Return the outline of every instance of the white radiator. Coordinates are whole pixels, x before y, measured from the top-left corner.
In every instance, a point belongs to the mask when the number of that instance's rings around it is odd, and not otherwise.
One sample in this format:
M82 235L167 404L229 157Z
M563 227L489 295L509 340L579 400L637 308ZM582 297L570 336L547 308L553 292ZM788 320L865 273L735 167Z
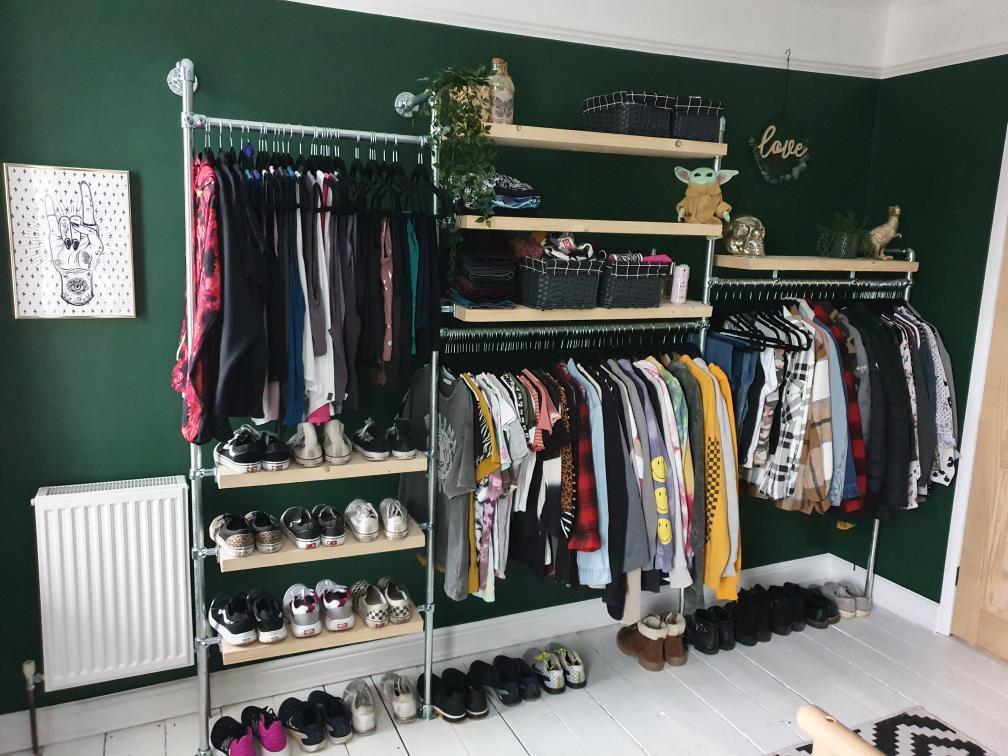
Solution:
M43 650L43 670L46 690L55 690L188 666L193 663L193 632L191 610L188 492L185 477L175 476L89 484L41 487L33 500L36 526Z

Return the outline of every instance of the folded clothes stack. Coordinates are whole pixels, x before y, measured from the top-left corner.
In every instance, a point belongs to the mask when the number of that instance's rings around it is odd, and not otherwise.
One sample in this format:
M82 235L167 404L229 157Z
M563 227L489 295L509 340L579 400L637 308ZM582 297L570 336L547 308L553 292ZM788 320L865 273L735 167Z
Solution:
M492 204L495 214L528 214L541 206L541 199L532 186L513 177L498 173L494 180L494 199Z
M468 307L512 307L515 285L515 256L507 240L497 235L480 233L463 234L463 242L457 253L451 288L448 293L449 299Z

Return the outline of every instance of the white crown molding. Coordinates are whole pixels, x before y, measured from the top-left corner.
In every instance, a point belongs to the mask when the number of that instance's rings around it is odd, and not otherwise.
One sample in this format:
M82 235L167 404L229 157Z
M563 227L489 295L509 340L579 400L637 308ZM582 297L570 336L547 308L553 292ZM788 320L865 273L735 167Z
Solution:
M609 0L512 0L504 5L486 0L436 0L425 4L398 0L289 0L300 3L469 28L696 59L777 68L784 66L783 50L792 49L791 65L795 70L869 78L886 78L1008 54L1008 3L998 0L869 0L762 0L758 3L739 3L735 0L706 0L701 10L686 0L641 0L617 6Z

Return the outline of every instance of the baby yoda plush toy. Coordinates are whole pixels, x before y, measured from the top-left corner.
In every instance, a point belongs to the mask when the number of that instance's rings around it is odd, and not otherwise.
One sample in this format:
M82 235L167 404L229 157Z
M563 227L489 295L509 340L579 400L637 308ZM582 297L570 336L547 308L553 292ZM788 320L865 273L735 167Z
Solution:
M676 206L679 221L703 224L718 224L721 220L730 221L730 213L732 206L722 200L721 185L728 182L733 177L738 174L738 170L721 170L716 172L710 167L701 167L691 171L678 165L675 169L675 174L687 187L685 196Z

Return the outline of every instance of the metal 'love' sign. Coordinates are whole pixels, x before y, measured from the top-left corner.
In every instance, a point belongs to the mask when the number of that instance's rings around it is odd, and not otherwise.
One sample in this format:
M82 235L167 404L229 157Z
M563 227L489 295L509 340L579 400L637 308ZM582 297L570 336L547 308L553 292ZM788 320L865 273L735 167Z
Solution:
M777 184L797 180L802 172L806 169L809 157L809 148L808 139L801 124L794 118L782 115L775 117L769 121L758 138L754 137L749 139L755 161L759 170L765 181L772 184Z

